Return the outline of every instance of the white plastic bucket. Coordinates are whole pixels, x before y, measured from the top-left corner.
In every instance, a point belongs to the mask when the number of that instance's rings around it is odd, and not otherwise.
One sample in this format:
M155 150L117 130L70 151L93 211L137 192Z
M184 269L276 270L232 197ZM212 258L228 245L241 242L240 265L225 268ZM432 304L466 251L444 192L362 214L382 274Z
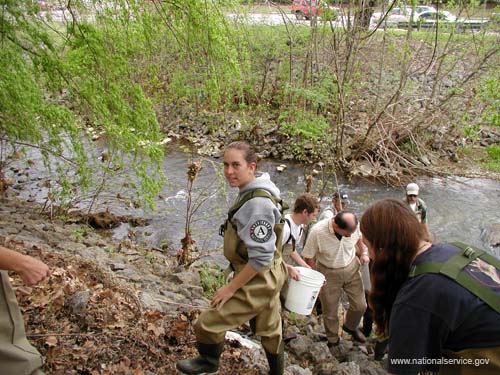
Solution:
M324 275L317 271L302 267L296 267L300 274L299 280L290 279L285 303L285 307L289 310L298 314L305 315L311 314L313 308L322 286L326 280Z

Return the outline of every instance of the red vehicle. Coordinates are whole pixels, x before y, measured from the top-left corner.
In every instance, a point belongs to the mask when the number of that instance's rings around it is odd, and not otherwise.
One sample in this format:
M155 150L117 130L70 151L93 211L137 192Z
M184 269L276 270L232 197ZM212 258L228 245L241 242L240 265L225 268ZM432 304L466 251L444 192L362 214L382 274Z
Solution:
M300 20L305 19L311 19L312 16L320 15L323 11L326 6L322 1L314 0L293 0L291 9L293 14L295 14L296 18Z

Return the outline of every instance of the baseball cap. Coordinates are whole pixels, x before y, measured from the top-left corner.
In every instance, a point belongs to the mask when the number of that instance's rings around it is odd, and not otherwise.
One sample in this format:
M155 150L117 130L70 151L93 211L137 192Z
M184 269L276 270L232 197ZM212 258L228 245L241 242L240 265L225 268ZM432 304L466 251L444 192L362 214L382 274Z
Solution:
M419 191L419 186L415 183L411 183L407 185L406 190L406 194L409 195L418 195Z
M334 199L338 199L340 196L340 199L348 204L350 203L349 200L349 198L347 192L340 190L339 192L335 192L332 197Z

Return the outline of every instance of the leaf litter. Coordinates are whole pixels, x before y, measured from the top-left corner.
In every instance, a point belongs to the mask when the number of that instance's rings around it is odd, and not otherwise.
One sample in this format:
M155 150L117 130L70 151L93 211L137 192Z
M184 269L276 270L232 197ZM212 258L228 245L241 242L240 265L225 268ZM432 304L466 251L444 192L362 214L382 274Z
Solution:
M197 355L192 325L200 310L195 310L167 315L160 312L142 309L134 287L119 279L90 261L74 256L47 251L40 257L53 271L48 281L33 287L25 287L19 278L13 274L12 280L25 321L28 338L35 345L45 358L44 371L48 374L79 374L83 375L120 374L129 375L176 374L175 365L176 361ZM227 343L221 359L220 375L257 375L262 373L248 361L243 350L237 345ZM80 312L72 306L72 299L75 293L88 291L88 300Z

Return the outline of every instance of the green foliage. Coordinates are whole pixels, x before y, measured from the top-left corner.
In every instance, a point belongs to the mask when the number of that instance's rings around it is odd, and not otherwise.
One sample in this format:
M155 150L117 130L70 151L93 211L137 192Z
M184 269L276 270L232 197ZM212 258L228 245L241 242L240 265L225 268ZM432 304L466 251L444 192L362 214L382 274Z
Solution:
M82 226L74 229L72 232L74 236L77 241L80 241L87 237L89 234L93 232L93 228L89 226Z
M500 75L498 71L483 81L480 90L478 97L484 106L484 110L482 116L482 121L488 125L500 126Z
M209 264L204 264L200 267L199 271L201 282L204 292L204 296L208 298L212 298L216 291L225 284L225 281L223 269L218 265L214 267L207 265Z
M115 5L123 11L110 17L96 12L96 17L101 22L93 24L80 20L68 23L64 34L54 31L44 20L36 7L24 11L24 2L11 1L4 5L2 16L5 31L2 35L1 72L0 116L3 124L0 135L6 138L14 145L18 142L27 142L40 149L47 160L54 157L59 158L59 162L47 161L46 165L55 165L60 177L59 197L70 197L73 185L85 190L95 183L92 177L99 174L91 168L107 169L104 174L110 175L113 169L109 169L109 165L92 163L93 157L82 131L88 127L96 128L104 134L116 167L124 157L130 161L136 175L146 177L141 184L143 196L150 204L157 191L162 177L160 167L163 151L159 143L161 135L152 104L138 82L134 80L134 71L130 64L144 52L147 32L143 23L129 21L130 13L138 10L136 2L119 2ZM74 177L68 180L68 169L76 170ZM83 2L75 2L81 7Z
M500 172L500 146L496 145L491 145L486 148L487 153L490 160L486 160L484 164L487 169L497 172Z
M302 112L296 113L295 112L282 114L288 119L283 122L281 129L282 133L292 136L297 136L298 138L317 139L324 136L327 131L329 126L325 119L307 112Z

